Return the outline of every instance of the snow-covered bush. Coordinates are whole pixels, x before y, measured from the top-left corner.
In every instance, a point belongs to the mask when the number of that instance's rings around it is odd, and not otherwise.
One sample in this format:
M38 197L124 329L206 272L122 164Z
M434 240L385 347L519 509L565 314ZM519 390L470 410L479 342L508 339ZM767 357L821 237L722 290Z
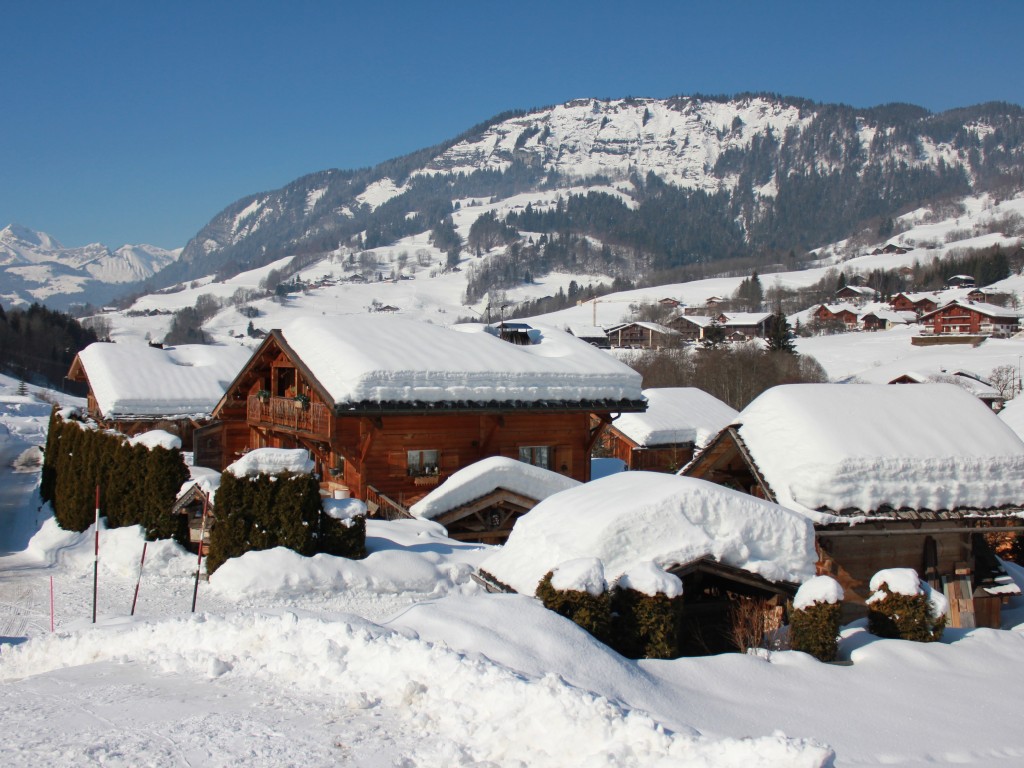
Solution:
M640 564L621 576L611 589L605 582L603 564L597 558L584 558L564 563L543 577L535 593L546 607L573 621L598 639L628 658L677 658L680 654L679 636L683 605L681 580L650 562Z
M365 524L366 514L366 507L364 503L355 499L336 500L326 499L322 502L323 512L320 517L320 527L316 545L317 552L353 559L360 559L366 556L365 542L366 538Z
M601 562L593 557L568 562L549 572L541 579L535 593L545 607L574 622L602 642L611 645L611 596L607 590Z
M802 651L826 662L835 660L838 649L841 605L844 595L842 588L833 577L822 575L813 578L803 584L797 592L790 618L789 636L790 646L793 650Z
M911 640L921 642L932 642L940 639L945 626L948 607L945 597L920 580L916 572L908 568L896 568L880 571L871 578L870 587L873 593L868 599L868 631L880 637Z
M667 573L651 561L636 565L620 577L612 592L613 647L622 655L632 658L677 658L680 654L679 637L683 604L681 579Z

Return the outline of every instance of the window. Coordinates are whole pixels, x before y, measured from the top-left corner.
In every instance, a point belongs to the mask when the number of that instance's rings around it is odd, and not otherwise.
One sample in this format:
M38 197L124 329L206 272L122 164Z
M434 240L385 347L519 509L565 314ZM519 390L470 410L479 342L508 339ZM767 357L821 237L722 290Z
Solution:
M439 451L435 450L411 450L407 452L407 475L416 477L417 476L437 475L439 471Z
M524 446L519 448L519 460L532 465L545 468L550 468L551 447L547 446Z

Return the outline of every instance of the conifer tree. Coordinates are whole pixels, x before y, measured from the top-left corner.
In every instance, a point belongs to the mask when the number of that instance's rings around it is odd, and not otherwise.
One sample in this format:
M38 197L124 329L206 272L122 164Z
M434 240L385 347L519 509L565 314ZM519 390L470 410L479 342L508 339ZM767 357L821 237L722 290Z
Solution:
M176 538L183 543L188 539L182 537L188 533L181 530L183 521L187 525L187 521L179 516L175 518L171 516L170 511L178 492L190 476L179 449L170 450L161 446L155 446L149 450L145 472L143 517L147 538L152 539Z

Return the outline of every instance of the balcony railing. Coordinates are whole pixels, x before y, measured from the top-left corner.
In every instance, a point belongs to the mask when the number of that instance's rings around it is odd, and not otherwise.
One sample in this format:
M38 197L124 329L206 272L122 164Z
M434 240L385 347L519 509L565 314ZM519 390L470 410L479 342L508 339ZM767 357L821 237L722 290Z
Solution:
M274 425L312 434L322 437L330 437L330 409L325 404L316 402L304 403L288 397L273 397L262 399L254 395L247 399L247 421Z

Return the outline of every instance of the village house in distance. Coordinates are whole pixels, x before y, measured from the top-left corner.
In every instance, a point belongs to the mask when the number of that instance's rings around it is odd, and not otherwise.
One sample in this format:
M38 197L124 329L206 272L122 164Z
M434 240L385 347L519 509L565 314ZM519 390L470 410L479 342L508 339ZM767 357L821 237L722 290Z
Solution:
M504 335L501 328L471 325L448 328L391 317L300 318L285 328L270 333L230 385L213 413L217 421L197 434L195 463L220 469L249 450L262 447L305 448L310 452L325 492L365 500L371 512L386 516L406 516L410 506L455 472L489 456L504 456L539 466L580 481L588 481L592 447L615 414L645 410L640 375L604 352L560 330L517 325Z

